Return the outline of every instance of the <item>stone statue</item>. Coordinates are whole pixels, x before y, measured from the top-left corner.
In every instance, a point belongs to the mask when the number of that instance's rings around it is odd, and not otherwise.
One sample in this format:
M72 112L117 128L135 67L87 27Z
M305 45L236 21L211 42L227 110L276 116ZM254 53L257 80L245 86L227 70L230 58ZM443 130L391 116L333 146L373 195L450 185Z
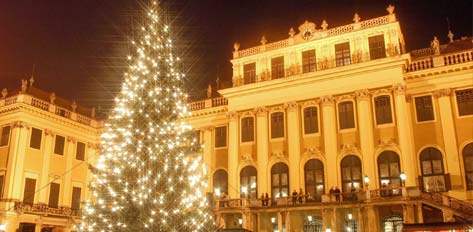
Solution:
M8 94L7 88L3 88L1 92L2 96L2 98L5 98Z
M390 5L392 4L388 5L388 7L386 9L390 15L392 15L395 9L394 5Z
M454 42L453 37L454 39L454 35L450 29L448 34L449 42L452 43Z
M263 35L260 41L262 45L265 45L267 42L267 40L264 35Z
M31 76L31 78L29 80L30 87L33 86L34 81L35 81L33 76Z
M27 82L29 81L22 79L21 82L21 93L25 93L27 89Z
M50 103L54 104L56 97L55 93L54 92L50 94Z
M238 52L239 48L240 48L240 44L237 42L235 42L234 45L234 51L237 52Z
M215 82L216 82L216 89L218 90L222 88L221 83L221 81L217 75L217 78Z
M431 47L434 51L435 56L436 55L440 54L440 46L439 41L435 35L433 41L431 41Z
M322 30L327 30L328 26L328 24L326 20L323 20L322 25L321 23Z
M358 13L356 13L355 12L354 17L353 19L354 23L359 23L361 19L361 18Z
M291 27L288 33L288 34L290 37L290 38L294 37L295 33L294 29Z
M72 105L71 106L73 112L77 112L76 111L77 106L76 101L73 101Z
M209 83L207 90L207 97L208 99L212 98L212 88L210 84Z
M94 106L91 110L91 117L94 118L96 117L96 111Z

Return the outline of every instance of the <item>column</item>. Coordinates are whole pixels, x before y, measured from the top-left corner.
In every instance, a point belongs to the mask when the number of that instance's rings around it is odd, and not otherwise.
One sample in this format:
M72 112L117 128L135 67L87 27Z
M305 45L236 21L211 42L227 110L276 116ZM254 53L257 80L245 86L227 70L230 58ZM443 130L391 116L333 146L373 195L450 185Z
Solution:
M409 224L415 223L414 204L410 203L405 203L407 204L402 205L403 209L403 219L404 223Z
M416 160L414 150L413 138L412 131L412 123L409 119L408 114L409 109L406 100L405 89L405 85L401 84L398 84L393 87L395 99L395 106L397 126L398 138L398 142L400 147L401 153L402 165L401 167L407 177L405 183L406 187L417 186L416 179L417 177L414 164Z
M460 165L458 149L454 121L452 113L451 96L451 89L442 89L434 92L434 96L438 99L439 110L440 114L440 119L442 128L444 144L446 163L446 172L450 173L452 187L462 188L463 182L462 174L460 173L461 169Z
M7 193L2 197L7 198L21 200L21 192L23 189L23 178L24 164L26 153L26 148L30 146L27 140L28 136L28 132L30 128L25 122L18 121L14 123L12 127L13 129L11 134L12 138L10 142L8 162L7 165L6 181L5 185L7 189L3 192Z
M268 156L269 150L269 141L268 118L268 113L266 107L259 107L254 110L256 115L256 132L257 154L257 188L258 194L265 193L269 192L268 180L267 175Z
M288 210L286 213L285 221L286 227L286 231L290 231L289 232L291 231L291 222L290 213Z
M52 147L54 142L54 138L55 134L50 130L49 129L45 129L44 131L45 139L43 156L43 160L41 172L40 177L40 185L38 186L48 186L49 184L49 174L50 160L52 153ZM49 189L50 188L43 187L45 188L40 189L38 203L47 204L48 202L48 198L47 193Z
M228 117L229 121L228 132L229 133L228 138L228 188L229 194L230 199L239 198L239 191L238 182L239 176L237 172L239 152L239 118L237 112L228 112Z
M86 160L88 164L95 166L97 165L96 158L96 151L99 150L99 146L98 144L90 143L91 142L87 143L87 155L85 159ZM93 175L90 170L89 171L87 166L87 171L86 178L87 182L85 184L83 193L85 193L85 197L84 195L83 197L81 193L81 200L87 199L91 199L91 191L89 191L88 184L92 182L93 180Z
M296 189L297 191L305 186L300 182L300 165L301 147L301 143L300 139L301 135L300 116L300 112L298 104L295 102L290 102L285 104L285 107L287 107L287 129L288 149L289 171L289 176L290 180L289 182L290 186L290 190Z
M213 184L211 186L210 183L213 183L212 180L212 169L211 165L212 155L212 146L213 148L212 141L212 131L215 127L205 127L207 128L203 128L203 142L204 146L203 153L203 160L206 166L207 174L207 183L209 183L209 184L206 191L209 192L214 192L213 188Z
M424 223L423 216L423 210L422 203L418 203L417 206L417 223Z
M360 147L362 152L363 162L363 166L364 174L368 176L372 182L368 189L364 189L369 193L369 189L377 189L376 188L376 178L375 170L376 164L374 154L374 139L372 109L370 99L370 95L368 90L362 90L356 92L357 102L357 114L360 138Z
M278 212L277 215L277 221L278 227L278 231L283 231L283 223L282 216L282 212Z
M359 224L359 229L357 230L361 231L365 231L364 227L365 223L363 215L363 211L364 209L360 207L358 211L358 215L357 217Z
M377 220L376 214L375 210L373 206L367 206L366 209L366 216L367 220L366 225L371 225L365 227L367 232L375 232L379 231L378 229L379 225L378 227L379 222Z
M332 207L331 214L330 213L331 217L331 229L333 232L338 231L339 225L338 227L337 220L337 209L334 207Z
M75 149L74 149L76 142L75 138L68 136L66 140L67 140L67 143L65 155L66 162L65 173L63 177L62 192L63 193L62 204L65 207L71 207L72 189L72 163L73 159L75 156Z
M322 108L322 119L324 142L324 150L325 156L327 161L326 170L335 170L329 173L331 175L327 175L327 179L326 188L328 189L332 186L338 186L338 179L337 156L337 131L334 98L331 96L321 96Z

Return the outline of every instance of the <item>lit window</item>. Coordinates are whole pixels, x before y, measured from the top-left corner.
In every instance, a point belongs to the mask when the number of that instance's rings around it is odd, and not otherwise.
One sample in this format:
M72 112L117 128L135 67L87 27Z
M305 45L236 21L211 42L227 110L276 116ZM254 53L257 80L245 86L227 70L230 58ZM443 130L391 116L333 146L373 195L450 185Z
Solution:
M272 194L271 192L272 199L276 199L282 197L288 197L289 195L289 181L288 166L284 163L281 162L274 164L271 169L271 184Z
M464 148L462 152L463 154L463 158L465 173L465 175L467 187L468 190L473 190L473 143L471 143L464 147Z
M255 167L251 166L247 166L241 170L240 175L240 187L241 185L240 191L241 197L256 198L258 197L257 192L257 171ZM245 191L242 190L244 189Z

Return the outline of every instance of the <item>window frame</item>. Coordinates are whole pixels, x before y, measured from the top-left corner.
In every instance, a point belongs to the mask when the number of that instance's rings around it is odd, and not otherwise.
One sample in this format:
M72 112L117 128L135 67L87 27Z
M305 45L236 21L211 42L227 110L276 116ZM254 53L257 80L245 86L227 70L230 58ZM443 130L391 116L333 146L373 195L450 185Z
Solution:
M43 134L44 130L34 127L32 127L31 130L32 131L28 134L30 134L29 145L28 147L36 150L41 150L42 146L43 138ZM32 147L31 143L32 145L33 131L33 130L37 130L41 132L40 135L39 148L33 147Z
M304 163L303 171L304 173L304 184L306 195L309 191L307 186L314 186L315 192L316 194L318 185L322 184L322 193L318 195L310 193L311 197L312 197L316 200L314 201L319 201L321 200L321 196L325 194L326 193L325 182L325 169L323 161L319 159L315 158L311 158ZM318 181L317 176L315 172L313 174L313 184L308 184L307 178L308 174L308 171L316 171L321 169L322 173L322 182ZM313 162L312 161L317 163L317 164L321 166L321 168L317 169L318 168L309 169L308 164L309 166L309 162ZM317 198L320 197L320 199Z
M345 100L338 101L336 102L337 126L339 132L341 133L348 132L352 132L357 130L357 110L355 102L353 99L343 99ZM345 102L351 102L353 107L353 120L354 126L351 128L341 128L340 117L340 104Z
M464 178L466 187L465 185L465 187L466 191L470 191L473 190L473 167L471 170L467 169L466 162L466 156L471 157L471 160L473 160L473 143L472 141L468 141L470 142L468 143L462 148L461 153L463 168L465 177ZM470 174L472 180L470 186L468 183L468 174ZM472 150L471 151L470 155L465 153L469 150L466 150L467 148Z
M316 49L314 48L310 49L309 49L301 51L301 65L302 63L301 72L302 74L314 72L318 71L317 70L317 58ZM313 64L311 61L312 56L311 58L309 55L307 59L308 61L306 65L304 62L305 61L304 54L308 54L313 51L314 56L313 57ZM307 70L305 69L307 66Z
M256 123L255 122L256 120L254 116L250 115L245 115L247 116L242 116L240 119L240 143L243 144L251 144L255 143L256 137L256 131L255 127ZM252 139L252 140L247 141L243 141L244 136L243 119L247 119L245 118L252 118L253 122L253 127L252 134L253 132Z
M12 126L8 124L5 125L0 127L0 149L2 147L8 147L10 143L10 139L12 132ZM5 140L6 142L6 144L2 145L1 141L2 142L4 138L3 135L4 135L3 132L7 127L9 128L8 131L7 139Z
M73 185L71 191L71 204L70 206L72 210L80 210L81 208L81 202L83 201L81 201L83 193L83 188L80 186ZM75 206L74 197L74 188L78 188L80 189L80 193L79 198L78 206L77 208L73 207Z
M220 172L225 174L225 176L226 176L224 185L225 189L221 189L223 188L221 186L220 189L221 193L224 193L228 195L228 174L227 170L223 169L224 168L220 168L216 170L215 171L212 175L212 191L215 192L216 186L216 175Z
M455 89L453 90L454 104L456 117L460 119L465 118L469 118L473 117L473 114L469 115L460 115L460 109L458 103L457 95L457 91L461 91L471 89L473 89L472 87L464 87L466 88L461 88Z
M351 55L351 49L349 40L344 42L342 42L335 44L334 45L335 63L336 68L337 67L340 67L347 66L352 64ZM346 56L346 53L347 49L341 46L343 46L347 44L348 46L348 56ZM338 54L336 53L341 52L341 57L337 57ZM337 48L338 47L342 47L342 50L338 51Z
M81 161L85 161L86 160L86 156L87 146L85 142L77 141L76 140L75 153L75 160ZM83 158L82 160L77 158L78 151L79 145L79 143L84 144Z
M320 109L318 105L314 105L310 104L312 105L307 105L302 107L301 110L302 131L303 138L304 137L318 136L321 134L320 121ZM316 118L317 132L313 133L305 133L305 114L304 114L306 109L313 107L316 109Z
M258 194L258 172L257 168L252 165L246 165L240 170L239 175L239 189L240 197L243 198L247 197L251 199L255 199L259 197ZM246 184L250 186L246 186L247 188L247 193L246 197L242 191L243 183L242 178L247 178L248 183ZM251 177L255 177L255 183L256 185L254 190L251 190ZM247 175L242 175L244 174L249 174ZM254 175L250 175L254 173Z
M214 149L226 149L228 146L228 126L226 125L219 125L214 128ZM221 127L225 127L225 145L223 146L217 146L217 128L223 128Z
M274 201L278 198L285 197L283 196L279 195L277 198L275 195L273 189L277 188L280 194L282 189L287 188L287 195L286 197L289 197L291 193L290 184L289 168L288 164L285 163L280 161L273 164L270 169L270 185L271 197ZM278 171L280 170L272 170L276 168L276 165L284 166L287 172L282 171L280 172L275 172ZM277 174L279 179L278 181L279 185L273 185L273 175L274 175ZM284 185L281 184L282 176L285 173L287 174L287 183Z
M23 191L21 191L21 202L25 203L25 195L26 179L34 179L35 181L35 187L33 192L34 194L32 198L32 204L35 204L37 196L38 196L37 192L38 188L38 184L39 174L33 173L29 173L29 172L24 174L22 186ZM28 205L30 203L28 202L27 202Z
M398 180L399 186L394 186L393 184L393 187L398 188L402 187L402 181L400 177L401 172L402 174L401 160L400 156L396 151L390 150L383 150L377 157L376 162L378 173L377 171L378 177L378 182L380 189L383 183L383 180L388 180L392 185L392 180ZM388 165L388 170L387 170L389 175L384 177L381 176L381 171L380 164L384 164L382 163L387 163ZM398 174L394 176L391 172L391 164L393 163L397 163L398 165ZM383 161L387 161L387 157L381 157L384 155L388 156L388 155L392 154L398 159L393 161L387 162L380 162L380 160Z
M285 59L284 55L279 55L281 56L276 56L271 58L271 79L277 79L284 78L285 76ZM280 59L282 58L282 63L280 64L273 65L273 60ZM274 73L275 70L278 75L275 76Z
M418 156L418 160L420 168L420 178L422 178L422 184L423 184L422 188L424 192L427 192L425 185L426 182L424 178L434 177L436 176L440 176L443 178L443 182L445 189L437 192L444 192L448 191L447 180L446 182L445 176L446 172L445 171L445 163L444 165L445 160L444 159L446 158L444 154L440 149L434 146L427 146L420 149ZM423 157L424 151L428 151L426 150L436 150L440 156L440 159L423 159ZM432 161L435 160L440 160L441 163L442 173L434 173L433 163ZM431 174L424 174L424 166L423 161L429 161L430 164ZM427 153L430 157L431 153L431 152ZM428 191L431 192L436 192L434 191Z
M391 127L396 125L396 121L394 112L393 99L392 95L387 93L379 93L381 94L375 95L373 96L371 100L372 100L373 112L374 123L376 128ZM376 110L376 98L381 97L382 97L385 96L389 97L389 101L391 114L391 122L389 123L378 124Z
M368 36L368 49L370 57L370 61L380 59L385 58L387 57L386 52L386 39L384 33L382 33L380 34ZM371 44L373 44L369 42L370 38L378 37L382 36L383 40L383 45L382 49L384 52L384 56L377 57L373 58L373 54L376 54L375 52L373 53L371 51L372 49L370 45ZM377 47L377 49L380 49L382 47Z
M60 204L61 190L61 183L59 182L51 181L49 185L48 192L48 202L47 204L49 208L59 208ZM56 205L52 205L51 198L51 189L53 185L53 184L58 186L57 200Z
M66 146L67 140L66 136L61 136L63 135L56 134L54 137L53 154L56 155L65 157L66 153L65 155L66 151L64 150L66 150ZM63 138L64 140L64 142L62 152L64 154L60 154L56 153L56 148L57 138L58 136Z
M363 166L362 161L359 156L358 156L354 154L348 154L341 159L339 164L341 180L341 191L342 193L346 193L351 191L351 189L344 191L345 183L349 183L351 184L357 181L360 186L358 186L358 187L362 186L363 182ZM359 162L360 172L360 178L358 179L354 179L353 176L353 167L357 167L356 166L352 164L344 166L343 165L343 161L349 157L352 158L350 157L356 158L357 162ZM350 180L345 180L344 177L344 171L343 167L350 167Z
M286 118L285 111L279 110L275 111L271 111L269 114L269 135L270 141L285 140L286 136ZM278 137L274 138L272 137L273 127L272 115L276 113L282 113L283 123L282 121L283 126L282 131L283 135L282 137Z
M250 84L258 82L257 79L257 75L256 62L249 62L245 64L243 64L243 82L246 86L246 84ZM250 74L249 74L248 78L249 78L247 82L247 73L247 72L250 73L251 70L247 71L245 69L245 67L249 67L250 65L254 65L254 73L253 80Z
M436 110L436 103L432 94L421 94L423 95L419 95L413 96L413 104L415 112L415 120L416 124L420 124L436 122L437 121ZM432 104L432 109L433 119L431 120L419 121L418 117L416 99L425 97L429 96L431 100Z

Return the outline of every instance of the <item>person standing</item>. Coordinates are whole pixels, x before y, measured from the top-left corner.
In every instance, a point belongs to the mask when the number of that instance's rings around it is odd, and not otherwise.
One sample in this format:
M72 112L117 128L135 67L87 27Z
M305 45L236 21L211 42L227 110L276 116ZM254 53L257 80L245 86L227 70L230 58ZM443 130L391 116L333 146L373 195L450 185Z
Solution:
M292 201L293 205L295 205L297 201L297 197L298 193L297 192L295 188L292 194Z
M340 196L341 192L339 188L338 189L338 185L337 188L336 186L334 191L335 197L337 202L340 202Z
M301 205L303 202L303 192L301 187L298 194L298 200Z

